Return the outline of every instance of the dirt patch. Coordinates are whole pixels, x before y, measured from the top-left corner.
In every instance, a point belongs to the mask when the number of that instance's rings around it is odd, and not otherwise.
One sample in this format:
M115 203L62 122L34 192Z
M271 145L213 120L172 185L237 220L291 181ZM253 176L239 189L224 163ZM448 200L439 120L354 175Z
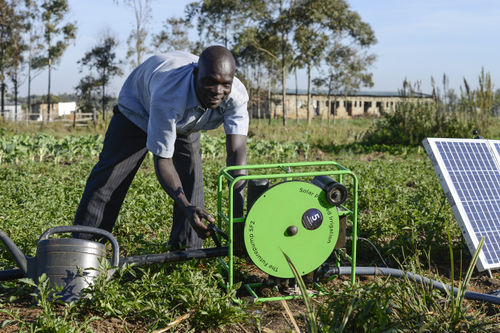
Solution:
M222 328L211 330L201 330L196 332L272 332L290 332L295 330L291 319L281 301L273 301L260 304L250 305L247 310L250 316L249 322L226 326ZM35 306L31 296L25 295L10 303L4 299L0 316L0 324L11 319L11 323L2 328L3 333L18 332L21 328L22 323L30 324L36 321L41 312L40 308ZM100 318L91 322L89 326L95 332L144 332L148 331L144 323L127 321L116 318ZM473 276L467 290L486 294L496 290L500 290L500 272L493 272L493 279L485 272L476 272ZM301 330L305 332L305 308L302 299L286 300L286 302L296 324ZM269 280L268 276L252 264L245 264L244 268L252 282L260 282ZM476 307L485 306L488 314L493 315L500 313L498 306L490 304L466 300L467 304ZM345 288L344 282L350 280L350 276L341 276L328 282L327 287L334 289ZM361 284L371 283L375 279L387 279L387 277L358 276L357 281ZM315 297L310 300L317 309L326 297ZM186 330L186 324L182 323L167 332L182 332ZM263 297L268 296L278 296L278 288L271 289L272 295L258 295ZM64 306L55 310L60 316L64 315ZM93 314L86 314L78 321L83 322L86 318L90 318ZM251 300L250 295L240 295L243 300ZM260 294L262 290L257 290Z
M386 154L381 152L373 152L368 154L359 156L359 159L362 161L371 161L381 159L386 159Z

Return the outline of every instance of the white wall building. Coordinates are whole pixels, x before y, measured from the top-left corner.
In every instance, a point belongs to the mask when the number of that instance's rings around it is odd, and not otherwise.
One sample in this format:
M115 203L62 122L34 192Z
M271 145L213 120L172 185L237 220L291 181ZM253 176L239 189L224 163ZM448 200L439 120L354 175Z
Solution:
M20 121L24 119L24 110L22 110L22 108L21 104L17 104L17 109L15 105L4 105L4 110L3 114L0 114L0 117L3 117L3 120L8 121Z
M58 104L58 115L61 116L68 115L72 113L76 110L76 102L61 102L56 104Z

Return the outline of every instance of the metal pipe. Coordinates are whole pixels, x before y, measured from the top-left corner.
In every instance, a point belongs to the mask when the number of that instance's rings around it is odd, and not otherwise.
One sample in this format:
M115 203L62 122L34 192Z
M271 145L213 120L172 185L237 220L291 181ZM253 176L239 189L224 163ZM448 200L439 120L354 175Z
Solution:
M312 183L318 186L323 189L326 193L326 198L329 203L335 206L339 206L346 201L348 193L346 187L328 176L324 175L322 176L315 176L312 181Z
M134 264L137 266L155 264L160 263L164 263L188 261L192 259L213 258L213 257L226 256L228 255L228 246L213 248L198 249L194 250L174 251L165 253L134 256L120 258L119 264L118 266L120 267L126 264Z
M356 275L377 275L390 276L400 278L407 278L410 280L431 286L445 293L452 291L456 296L458 292L458 288L454 287L453 288L449 285L409 272L393 268L371 267L356 267ZM488 302L495 304L500 304L500 297L476 292L465 291L464 298L471 300L476 300ZM323 275L327 277L333 275L350 275L352 268L350 267L330 267Z

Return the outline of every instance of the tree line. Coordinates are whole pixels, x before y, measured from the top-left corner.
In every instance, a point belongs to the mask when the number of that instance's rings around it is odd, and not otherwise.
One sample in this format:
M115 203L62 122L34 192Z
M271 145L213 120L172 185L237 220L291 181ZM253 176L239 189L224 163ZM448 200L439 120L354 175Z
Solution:
M342 93L351 93L364 86L373 87L372 74L368 71L376 58L368 49L377 42L371 26L362 20L359 14L351 9L346 0L208 0L194 1L188 4L183 17L166 17L159 31L154 33L151 24L151 0L113 0L116 5L129 7L134 13L135 21L127 40L127 59L132 68L144 61L145 55L173 50L183 50L198 54L206 47L213 44L224 45L233 52L238 63L238 76L247 86L259 118L271 113L262 111L264 101L270 99L271 92L281 90L280 103L284 106L286 97L286 80L293 73L297 81L297 70L305 69L307 76L307 118L309 123L312 117L310 105L312 86L328 91L329 98ZM77 34L77 22L68 21L69 6L67 0L0 0L0 73L1 109L4 110L4 98L8 82L16 104L19 86L26 82L28 86L28 113L31 104L30 97L31 82L44 70L48 72L47 103L50 113L51 97L51 73ZM118 59L116 53L118 41L111 33L105 33L96 44L82 56L78 63L81 72L87 73L75 88L81 110L89 112L101 107L103 118L110 98L106 93L106 87L114 76L123 75L124 61ZM283 107L283 125L287 124L287 109ZM192 35L198 36L193 41Z

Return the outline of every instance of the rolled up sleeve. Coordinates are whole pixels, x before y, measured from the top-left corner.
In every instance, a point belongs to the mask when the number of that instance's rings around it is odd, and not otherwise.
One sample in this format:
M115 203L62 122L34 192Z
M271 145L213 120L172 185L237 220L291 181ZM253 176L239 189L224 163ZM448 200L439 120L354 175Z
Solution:
M232 134L247 135L248 131L249 121L249 117L247 107L247 102L233 108L227 109L224 114L224 129L226 134Z
M162 110L159 105L152 103L150 111L150 115L148 123L146 148L155 155L164 158L170 158L173 156L176 137L176 112L172 110Z

